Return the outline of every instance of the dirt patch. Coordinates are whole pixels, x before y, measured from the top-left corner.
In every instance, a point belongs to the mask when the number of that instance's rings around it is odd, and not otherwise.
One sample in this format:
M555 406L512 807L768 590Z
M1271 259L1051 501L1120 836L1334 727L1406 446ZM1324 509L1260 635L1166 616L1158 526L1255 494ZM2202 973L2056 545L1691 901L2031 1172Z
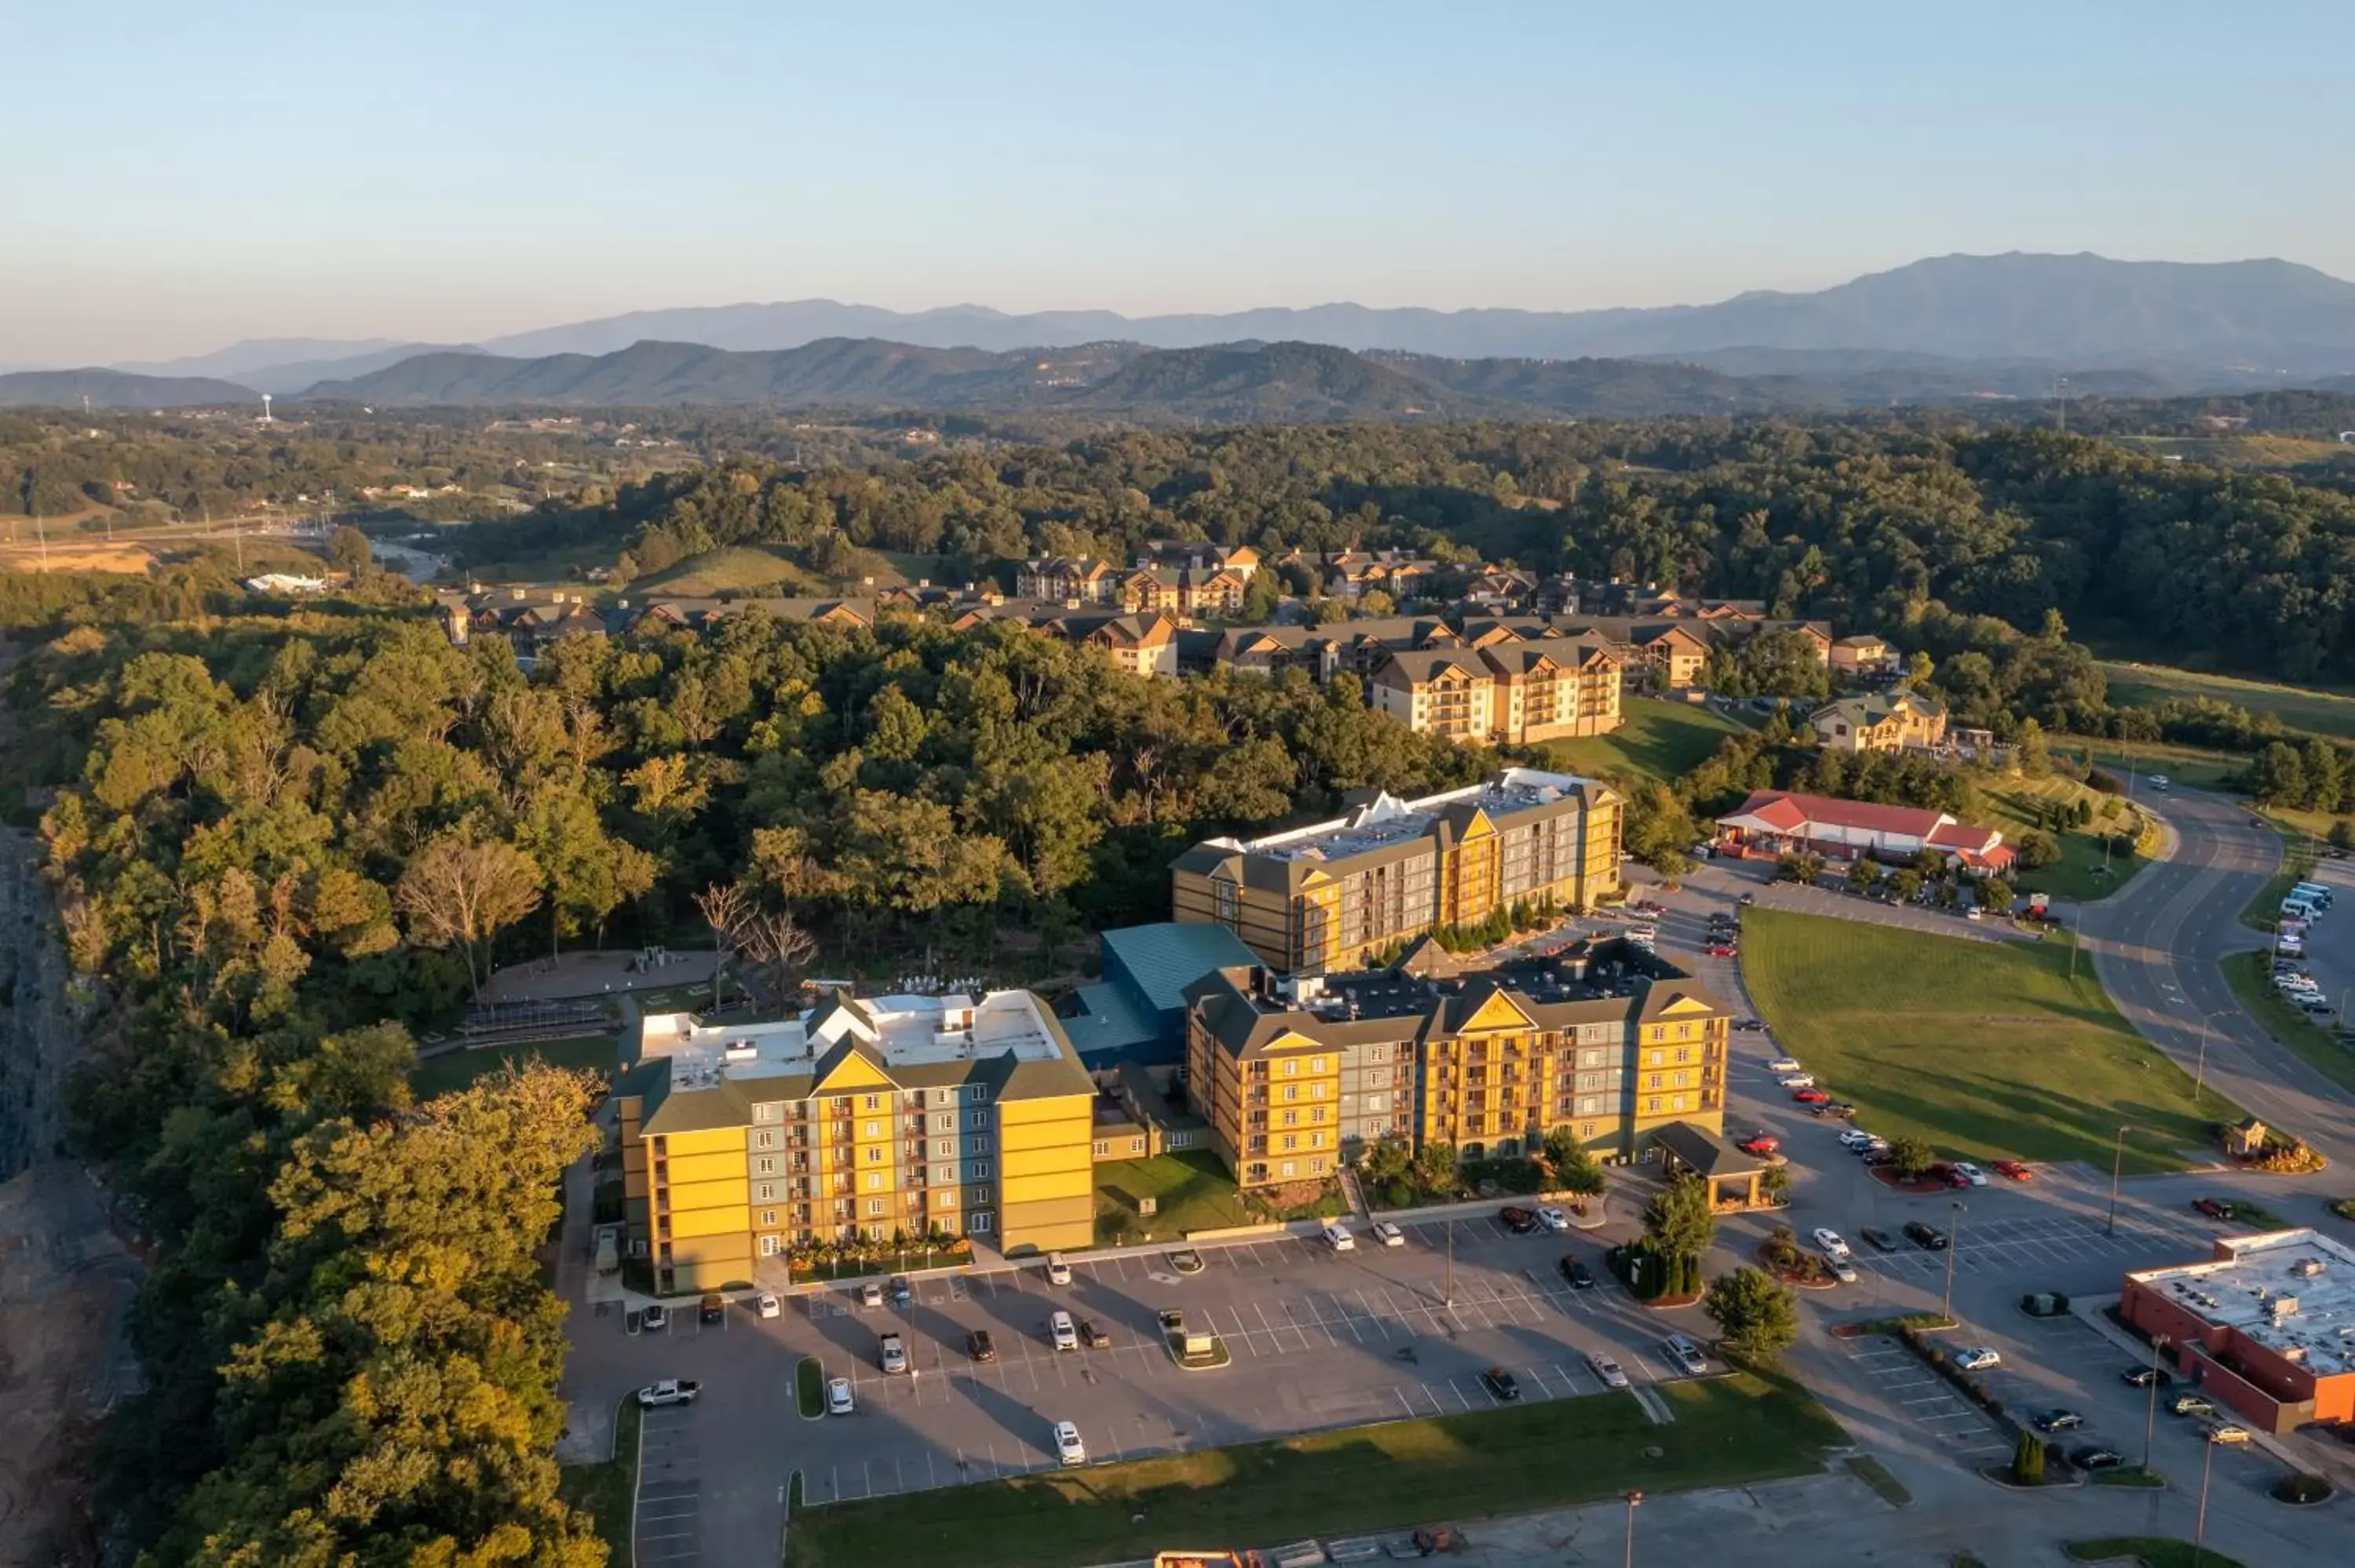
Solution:
M19 531L16 543L0 545L0 569L20 571L146 573L157 559L155 553L146 546L129 542L50 541L45 551L37 541L27 540L28 530Z

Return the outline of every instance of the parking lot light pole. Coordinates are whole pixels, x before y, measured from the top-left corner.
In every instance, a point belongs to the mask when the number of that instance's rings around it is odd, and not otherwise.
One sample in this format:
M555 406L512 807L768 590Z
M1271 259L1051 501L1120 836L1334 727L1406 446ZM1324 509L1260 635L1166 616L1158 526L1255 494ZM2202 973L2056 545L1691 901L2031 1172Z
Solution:
M1952 1293L1955 1265L1955 1255L1958 1250L1960 1231L1967 1206L1957 1199L1952 1205L1955 1214L1952 1230L1948 1238L1945 1287L1942 1300L1942 1316L1950 1326L1954 1320L1951 1308Z
M1635 1539L1635 1528L1636 1511L1643 1500L1643 1493L1639 1490L1630 1490L1625 1494L1626 1508L1626 1520L1625 1561L1625 1568L1632 1568Z
M2119 1200L2119 1190L2122 1169L2123 1139L2125 1134L2129 1128L2129 1124L2117 1127L2114 1145L2114 1160L2113 1181L2105 1234L2115 1235L2116 1213Z
M2192 1555L2192 1568L2200 1568L2204 1547L2204 1526L2213 1452L2217 1445L2211 1436L2204 1443L2202 1475L2195 1519L2195 1535Z
M2147 1389L2145 1444L2142 1468L2147 1477L2150 1471L2155 1429L2156 1401L2160 1381L2158 1360L2171 1342L2168 1335L2154 1335L2149 1370L2152 1373Z
M1452 1217L1444 1222L1446 1243L1446 1260L1442 1305L1452 1308L1453 1266L1454 1248Z

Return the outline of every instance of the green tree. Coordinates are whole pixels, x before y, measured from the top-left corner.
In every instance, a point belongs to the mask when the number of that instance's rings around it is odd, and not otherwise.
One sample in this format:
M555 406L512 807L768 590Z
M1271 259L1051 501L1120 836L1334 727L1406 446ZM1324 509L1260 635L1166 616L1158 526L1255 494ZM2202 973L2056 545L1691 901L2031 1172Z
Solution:
M1923 1175L1938 1160L1934 1148L1923 1139L1908 1136L1893 1139L1890 1146L1890 1161L1892 1171L1901 1177L1911 1179Z
M366 573L371 564L372 549L368 536L357 527L345 524L336 526L329 535L326 546L328 562L335 568L357 577Z
M1557 1190L1590 1196L1600 1196L1607 1187L1607 1174L1600 1162L1569 1124L1550 1128L1544 1137L1543 1156L1552 1173L1552 1183Z
M1649 1201L1643 1215L1643 1234L1646 1247L1657 1254L1678 1258L1698 1258L1707 1253L1713 1240L1715 1221L1710 1207L1707 1182L1687 1173L1670 1179Z
M445 832L428 843L404 872L395 892L395 902L409 921L411 938L432 948L458 948L464 960L471 989L480 992L488 942L497 932L527 914L540 900L541 871L529 856L501 840L485 838L470 827Z
M2040 1486L2044 1483L2047 1467L2047 1446L2035 1433L2023 1429L2019 1435L2011 1465L2012 1478L2015 1484L2025 1486Z
M2250 770L2251 793L2262 802L2271 805L2300 805L2311 797L2303 759L2297 751L2284 742L2275 741L2266 746L2253 761Z
M2009 883L1999 877L1990 875L1982 877L1977 884L1977 895L1979 906L1992 915L2001 916L2010 913L2016 899L2016 891Z
M1748 1359L1771 1359L1796 1341L1798 1330L1796 1294L1759 1268L1744 1266L1710 1282L1702 1307L1719 1329L1721 1343L1731 1353Z

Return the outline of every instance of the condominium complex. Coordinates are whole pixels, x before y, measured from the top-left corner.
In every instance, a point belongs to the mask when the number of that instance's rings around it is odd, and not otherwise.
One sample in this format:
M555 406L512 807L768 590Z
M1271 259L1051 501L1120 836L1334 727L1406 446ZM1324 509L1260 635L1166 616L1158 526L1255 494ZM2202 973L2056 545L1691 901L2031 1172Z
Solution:
M616 1084L631 1252L651 1261L658 1293L685 1292L781 1277L788 1248L818 1240L971 1235L1011 1253L1087 1245L1093 1238L1092 1082L1053 1015L1031 992L1013 990L975 998L894 996L861 1001L837 993L795 1019L706 1027L687 1014L651 1014L640 1023L635 1063Z
M1265 964L1285 973L1314 974L1355 968L1368 957L1435 927L1476 922L1516 904L1590 906L1618 889L1621 800L1608 787L1583 778L1516 768L1471 787L1404 802L1381 792L1338 819L1252 840L1212 839L1186 851L1172 865L1174 918L1226 925Z
M1530 1154L1554 1128L1570 1127L1582 1144L1624 1159L1640 1158L1651 1132L1680 1122L1714 1135L1721 1130L1730 1012L1682 978L1654 979L1627 996L1604 995L1560 966L1527 964L1468 978L1417 980L1402 972L1281 981L1261 970L1221 969L1189 987L1187 1090L1217 1150L1246 1189L1328 1177L1383 1138L1453 1146L1465 1160Z
M1507 632L1477 647L1409 649L1391 653L1375 668L1369 693L1372 705L1414 730L1477 744L1522 744L1606 734L1621 725L1622 665L1619 657L1596 640L1578 638L1522 639Z

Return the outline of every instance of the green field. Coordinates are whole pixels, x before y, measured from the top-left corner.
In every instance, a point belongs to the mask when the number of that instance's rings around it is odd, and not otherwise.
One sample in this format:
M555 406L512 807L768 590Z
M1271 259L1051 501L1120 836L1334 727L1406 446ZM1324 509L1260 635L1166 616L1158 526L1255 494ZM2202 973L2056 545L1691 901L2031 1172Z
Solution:
M1125 1216L1135 1227L1126 1240L1176 1239L1189 1231L1231 1227L1253 1223L1258 1218L1244 1207L1234 1182L1216 1155L1207 1150L1182 1150L1146 1160L1102 1162L1095 1166L1097 1233L1100 1245L1114 1245L1115 1221ZM1139 1218L1134 1199L1148 1197L1156 1200L1156 1213Z
M559 1470L559 1494L567 1503L589 1512L614 1563L631 1562L634 1508L637 1478L642 1412L634 1396L624 1396L617 1409L613 1457L602 1462L563 1466Z
M634 581L629 589L633 595L655 593L688 597L712 597L727 592L770 597L818 597L832 592L832 585L786 557L782 551L769 546L736 546L693 556L660 572Z
M419 1062L410 1073L411 1088L420 1100L462 1088L482 1076L510 1065L542 1060L559 1066L581 1068L609 1075L616 1069L619 1047L613 1034L600 1034L561 1038L520 1044L461 1050Z
M2090 758L2094 763L2126 782L2131 772L2135 798L2140 801L2149 791L2144 777L2152 773L2165 774L2174 784L2206 789L2222 789L2246 767L2246 758L2239 754L2186 746L2056 736L2051 747L2056 755L2065 753L2073 758Z
M2130 879L2142 864L2140 854L2104 856L2103 838L2091 831L2053 832L2062 855L2057 863L2034 872L2019 871L2013 879L2023 887L2073 900L2103 898ZM2070 778L2055 775L2041 779L2009 778L1989 785L1983 792L1992 817L1987 825L2000 828L2012 839L2032 824L2027 813L2030 808L2047 809L2055 802L2072 804L2081 798L2092 800L2096 814L2110 798ZM2112 820L2095 816L2092 828L2123 828L2133 808L2121 806L2121 814ZM2142 846L2146 851L2156 846L2147 840Z
M1566 1507L1614 1497L1631 1486L1661 1492L1822 1472L1822 1450L1845 1437L1823 1409L1792 1384L1743 1374L1655 1385L1678 1415L1673 1425L1653 1425L1631 1396L1614 1394L1546 1401L1476 1414L1309 1434L1295 1438L932 1490L912 1507L905 1497L794 1509L784 1559L794 1568L864 1568L867 1564L953 1563L959 1568L1035 1568L1143 1558L1169 1549L1228 1549Z
M2322 687L2302 687L2140 663L2105 661L2099 665L2107 681L2109 700L2115 705L2147 705L2171 698L2189 699L2204 697L2259 713L2274 714L2287 729L2344 739L2355 739L2355 694Z
M1600 737L1546 742L1540 747L1555 766L1587 777L1629 772L1670 782L1710 757L1725 736L1744 733L1744 726L1698 705L1631 696L1623 702L1623 724L1618 730Z
M2185 1168L2188 1154L2205 1159L2211 1124L2243 1114L2213 1092L2195 1107L2190 1077L2126 1026L2082 959L2072 980L2067 942L1980 941L1753 907L1743 912L1742 969L1750 991L1783 1044L1835 1095L1858 1106L1860 1121L1883 1137L1919 1136L1951 1156L2110 1162L2115 1129L2126 1123L2125 1167L2141 1172Z

